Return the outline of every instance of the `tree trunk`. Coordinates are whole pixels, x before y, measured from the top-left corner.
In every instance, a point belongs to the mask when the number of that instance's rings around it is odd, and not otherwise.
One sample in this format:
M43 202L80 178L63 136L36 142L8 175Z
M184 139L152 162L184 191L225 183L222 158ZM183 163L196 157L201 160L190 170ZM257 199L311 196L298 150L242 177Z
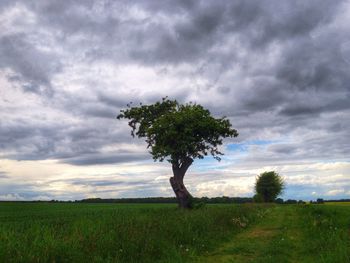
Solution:
M172 168L174 176L170 178L170 183L173 189L177 199L180 208L184 208L187 209L191 208L191 200L192 196L191 195L187 190L183 182L183 179L186 172L190 165L192 164L193 160L190 158L186 158L186 159L181 165L177 164L178 163L172 165Z

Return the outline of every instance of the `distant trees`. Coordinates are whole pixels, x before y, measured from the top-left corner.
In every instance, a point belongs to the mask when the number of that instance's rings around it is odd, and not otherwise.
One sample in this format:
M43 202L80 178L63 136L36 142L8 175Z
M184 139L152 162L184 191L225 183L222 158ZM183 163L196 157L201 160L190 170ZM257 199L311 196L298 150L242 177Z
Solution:
M257 177L255 185L255 193L254 200L257 202L274 202L277 197L281 194L284 188L284 182L282 178L277 172L273 171L269 171L261 174Z
M324 199L320 198L319 198L316 200L317 204L324 204Z
M298 204L298 201L294 199L289 199L285 201L284 204Z
M276 204L306 204L306 202L302 200L297 200L299 201L292 199L283 200L282 198L277 198L275 201Z
M325 201L323 200L325 199L319 198L318 197L316 201L310 201L310 204L324 204Z
M279 204L283 204L284 202L285 201L281 198L277 198L275 201L275 203Z
M75 202L80 203L177 203L177 199L174 197L148 197L144 198L123 198L111 199L91 198L79 200L75 200ZM235 204L250 203L253 201L252 198L246 197L231 197L224 196L220 197L203 197L199 198L193 197L194 203L217 204ZM60 202L58 201L55 200L55 202Z
M220 160L219 155L222 155L218 148L222 143L223 138L228 137L234 137L238 136L238 132L232 128L229 120L225 118L216 118L212 117L209 111L200 105L194 103L180 104L175 100L170 100L164 97L162 101L149 105L142 105L135 107L128 105L128 109L122 110L117 119L129 119L128 125L132 128L131 135L146 138L147 147L149 148L154 160L162 161L166 160L171 163L172 167L173 175L170 179L170 183L174 191L180 207L189 209L193 198L186 188L183 181L186 172L196 158L201 159L208 155L212 155L215 159Z

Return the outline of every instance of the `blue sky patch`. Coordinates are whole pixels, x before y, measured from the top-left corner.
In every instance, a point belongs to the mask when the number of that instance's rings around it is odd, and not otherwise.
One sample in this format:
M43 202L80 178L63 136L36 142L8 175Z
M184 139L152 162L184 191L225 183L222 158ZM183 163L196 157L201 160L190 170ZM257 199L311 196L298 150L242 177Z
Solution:
M228 144L226 148L227 150L232 151L246 152L248 150L248 146L254 145L263 146L264 146L276 143L278 141L266 140L250 140L252 141L247 141L240 143L236 143Z

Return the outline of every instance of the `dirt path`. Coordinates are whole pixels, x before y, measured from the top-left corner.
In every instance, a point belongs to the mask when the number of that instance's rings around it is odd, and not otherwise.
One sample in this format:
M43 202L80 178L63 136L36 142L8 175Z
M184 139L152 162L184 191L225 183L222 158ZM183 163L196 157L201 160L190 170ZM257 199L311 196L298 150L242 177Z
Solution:
M229 242L215 251L211 254L199 259L198 262L209 263L220 263L233 262L237 263L258 262L277 262L281 263L286 262L311 262L303 256L303 248L301 238L301 232L298 226L300 220L296 207L276 207L271 209L264 219L260 223L253 227L248 229L237 235Z

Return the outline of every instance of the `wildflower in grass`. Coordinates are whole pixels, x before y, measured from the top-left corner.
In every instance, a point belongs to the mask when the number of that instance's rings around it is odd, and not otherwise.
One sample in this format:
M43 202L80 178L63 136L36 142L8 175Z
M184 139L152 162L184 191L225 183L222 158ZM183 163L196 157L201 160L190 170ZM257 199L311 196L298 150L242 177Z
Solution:
M245 228L247 226L247 222L248 220L244 217L242 217L242 219L238 217L239 218L233 218L232 220L235 225L241 227L241 228Z

